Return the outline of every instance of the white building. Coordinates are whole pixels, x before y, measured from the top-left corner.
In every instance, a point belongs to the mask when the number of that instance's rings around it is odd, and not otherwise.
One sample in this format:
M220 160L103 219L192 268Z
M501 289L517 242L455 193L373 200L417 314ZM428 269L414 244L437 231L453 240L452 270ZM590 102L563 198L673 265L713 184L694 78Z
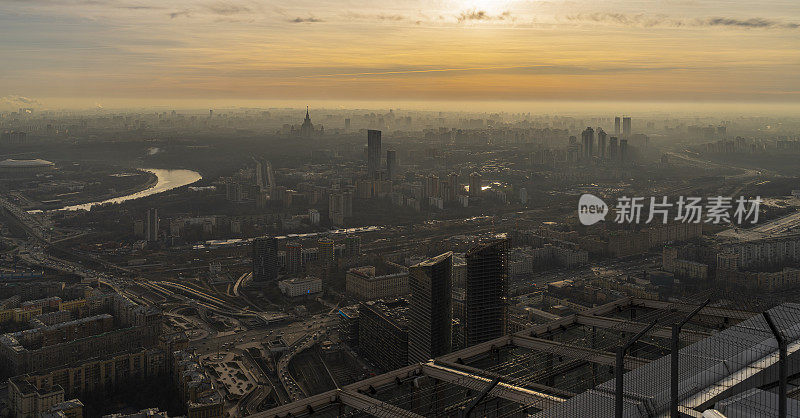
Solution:
M290 297L294 297L313 294L322 292L322 280L318 278L309 276L304 278L295 278L283 280L278 282L278 286L283 294Z

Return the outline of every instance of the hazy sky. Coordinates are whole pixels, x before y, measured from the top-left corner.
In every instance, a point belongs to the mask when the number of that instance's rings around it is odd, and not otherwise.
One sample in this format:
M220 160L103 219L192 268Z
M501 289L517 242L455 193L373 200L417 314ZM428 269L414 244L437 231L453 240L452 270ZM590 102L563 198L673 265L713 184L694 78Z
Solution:
M489 0L373 0L369 1L323 0L268 1L256 0L201 1L171 0L0 0L0 106L12 107L29 102L40 105L179 102L227 100L232 101L373 100L377 101L544 100L775 102L798 103L800 98L800 1L606 0L495 1Z

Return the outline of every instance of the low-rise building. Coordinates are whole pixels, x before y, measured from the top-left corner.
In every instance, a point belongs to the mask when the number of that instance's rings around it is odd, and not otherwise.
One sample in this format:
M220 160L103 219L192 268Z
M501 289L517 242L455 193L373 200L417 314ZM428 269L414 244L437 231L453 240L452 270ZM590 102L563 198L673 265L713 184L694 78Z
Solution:
M38 385L31 381L30 377L26 376L17 376L8 380L8 391L9 407L12 416L19 418L37 418L48 411L52 407L63 402L65 394L64 389L59 385L47 381L43 381Z
M322 292L322 280L316 277L309 276L304 278L294 278L283 280L278 282L278 286L283 294L289 297L295 297L314 294Z
M376 275L376 269L373 265L349 269L346 275L346 291L347 295L360 300L368 300L388 298L403 296L409 293L408 271L403 271L390 274L380 275Z

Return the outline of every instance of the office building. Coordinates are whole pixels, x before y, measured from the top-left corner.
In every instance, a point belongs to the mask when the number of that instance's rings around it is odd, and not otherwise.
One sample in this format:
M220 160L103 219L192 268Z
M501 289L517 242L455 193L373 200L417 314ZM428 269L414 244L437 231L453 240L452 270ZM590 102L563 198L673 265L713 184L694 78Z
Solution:
M591 127L587 127L582 133L582 151L583 159L588 161L592 158L593 154L594 131Z
M277 255L278 239L274 237L260 237L254 239L252 243L253 281L260 282L273 281L277 279L278 275L278 260Z
M395 180L398 174L398 167L397 154L395 150L387 150L386 160L387 162L387 176L388 180Z
M146 237L147 242L153 242L158 240L159 224L158 212L156 208L149 208L147 214Z
M294 297L305 296L315 294L322 292L322 280L318 278L309 276L304 278L294 278L278 281L278 287L283 294L289 297Z
M466 297L465 301L466 321L466 345L470 346L502 336L505 330L506 310L506 292L508 272L508 257L509 241L503 238L479 245L470 249L465 255L467 266L467 275L465 287Z
M297 241L287 243L286 248L286 272L289 274L296 274L302 271L302 244Z
M325 266L332 266L335 264L334 241L333 239L326 237L318 239L319 257L320 262Z
M358 314L358 343L359 353L369 360L379 368L386 371L400 368L408 365L408 301L400 298L394 300L363 302L359 305Z
M409 285L411 292L409 318L409 343L408 354L410 363L426 362L430 359L449 353L452 348L452 314L451 310L452 302L452 252L448 252L422 262L409 268Z
M368 130L368 151L367 170L369 179L373 179L378 178L381 167L381 130Z
M619 136L621 132L620 131L621 123L620 125L621 120L620 117L616 116L615 119L614 134L617 136Z
M606 159L606 149L607 135L602 128L598 128L597 133L597 154L600 158L602 160Z
M358 300L368 300L388 298L403 296L409 293L409 273L406 271L392 272L378 275L374 266L355 267L347 271L346 278L346 294Z
M625 163L629 162L630 156L629 157L628 140L623 138L620 142L619 151L620 158L620 162L624 164Z

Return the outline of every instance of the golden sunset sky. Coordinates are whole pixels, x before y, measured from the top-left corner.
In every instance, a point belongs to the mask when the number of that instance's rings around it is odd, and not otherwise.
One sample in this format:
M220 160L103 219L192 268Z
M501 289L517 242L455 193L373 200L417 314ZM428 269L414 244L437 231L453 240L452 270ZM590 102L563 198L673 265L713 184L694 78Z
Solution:
M272 103L310 101L407 101L597 101L798 103L800 98L800 0L735 1L711 0L596 0L496 1L488 0L374 1L320 0L271 1L253 0L206 1L168 0L3 0L0 4L0 96L7 106L24 99L45 106L109 104L208 103Z

